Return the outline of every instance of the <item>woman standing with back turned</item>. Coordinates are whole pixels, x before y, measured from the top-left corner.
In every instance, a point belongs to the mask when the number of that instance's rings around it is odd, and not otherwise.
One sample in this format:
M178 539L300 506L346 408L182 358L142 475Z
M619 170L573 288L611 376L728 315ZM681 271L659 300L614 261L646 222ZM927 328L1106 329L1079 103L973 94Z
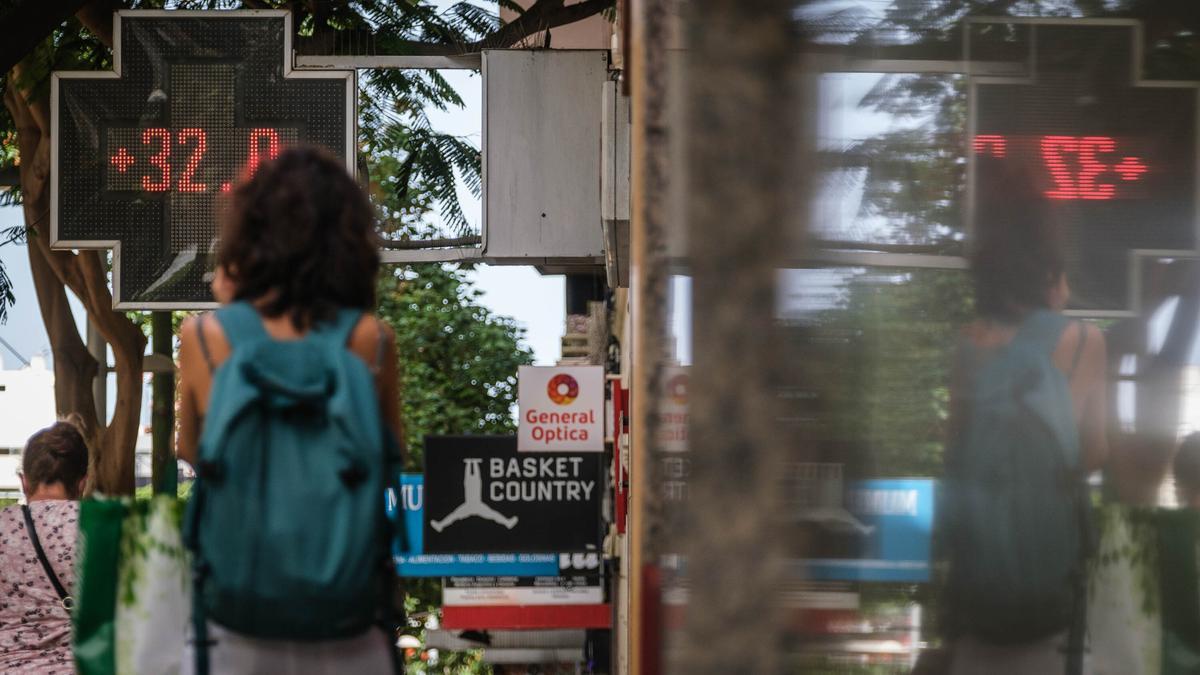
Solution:
M181 396L180 457L196 465L198 445L207 414L224 402L210 397L215 375L238 348L226 335L229 317L237 313L277 349L328 328L355 310L345 345L373 373L375 401L384 424L399 438L399 422L395 338L388 327L372 315L379 262L371 208L365 195L337 159L318 149L300 147L286 150L235 189L230 211L222 224L214 294L226 307L212 315L202 315L185 321L181 337ZM308 641L251 637L209 622L208 632L210 667L214 673L392 673L392 638L376 628L344 639ZM266 469L282 470L290 458L270 457ZM248 526L261 514L245 513ZM306 420L296 419L298 429Z
M71 648L70 599L75 577L74 563L79 508L78 500L83 490L88 466L88 452L82 435L74 422L61 421L36 433L29 439L23 452L21 481L27 504L5 507L0 515L0 672L52 674L75 672Z
M982 234L972 262L977 319L963 328L951 391L950 435L945 457L947 494L943 540L950 553L946 627L952 642L952 674L981 675L1017 673L1036 675L1080 671L1084 649L1082 642L1084 558L1089 554L1086 475L1100 467L1107 453L1106 420L1105 341L1097 327L1063 316L1069 296L1063 243L1047 215L1033 210L1011 216L1004 228Z

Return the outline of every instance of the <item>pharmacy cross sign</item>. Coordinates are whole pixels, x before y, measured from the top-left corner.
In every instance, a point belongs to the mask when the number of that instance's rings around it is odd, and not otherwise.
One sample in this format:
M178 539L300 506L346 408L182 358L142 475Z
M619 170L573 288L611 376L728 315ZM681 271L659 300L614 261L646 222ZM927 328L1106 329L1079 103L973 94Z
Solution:
M980 20L971 22L967 52L972 62L984 62L1006 44L1026 40L1022 77L970 77L971 141L968 148L970 221L973 237L982 242L1022 219L1060 228L1066 241L1068 279L1072 288L1072 309L1096 316L1119 316L1137 310L1139 257L1184 254L1197 251L1197 83L1143 80L1139 23L1130 21L1040 20Z
M212 299L208 288L217 238L216 219L234 184L289 144L304 142L325 147L354 167L354 73L341 71L292 71L290 66L292 26L288 12L270 11L122 11L114 19L113 71L99 72L56 72L52 79L51 244L57 248L113 248L113 304L120 309L181 309L209 307Z

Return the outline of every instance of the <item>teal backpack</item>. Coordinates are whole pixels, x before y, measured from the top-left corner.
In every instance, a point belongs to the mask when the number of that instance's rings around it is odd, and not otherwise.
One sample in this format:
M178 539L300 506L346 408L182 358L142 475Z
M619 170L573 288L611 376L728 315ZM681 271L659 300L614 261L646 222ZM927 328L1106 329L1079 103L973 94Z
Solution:
M1068 320L1060 314L1040 309L1029 314L1011 342L978 366L964 400L965 426L948 449L945 518L951 566L947 590L951 628L999 644L1028 642L1070 628L1074 634L1083 615L1082 602L1089 519L1086 488L1080 467L1080 446L1068 378L1051 359ZM1078 363L1084 337L1073 359Z
M197 659L204 660L204 619L208 618L240 634L269 639L316 640L351 637L396 617L386 614L392 599L390 549L396 526L386 517L385 491L399 471L399 448L382 421L371 367L347 349L347 342L362 313L343 309L333 322L316 326L302 339L278 342L268 336L257 312L249 304L236 303L215 312L231 348L231 356L214 371L209 405L198 448L197 477L186 518L185 541L194 553Z

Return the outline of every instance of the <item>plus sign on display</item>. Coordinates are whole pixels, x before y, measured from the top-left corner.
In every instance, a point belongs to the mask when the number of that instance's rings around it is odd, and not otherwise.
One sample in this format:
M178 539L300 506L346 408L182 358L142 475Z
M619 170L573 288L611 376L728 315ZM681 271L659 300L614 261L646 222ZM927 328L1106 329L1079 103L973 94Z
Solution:
M113 300L118 309L196 309L212 304L209 284L217 237L217 217L234 184L289 144L301 142L324 146L354 168L354 74L346 71L291 71L291 15L282 11L125 11L115 15L112 72L57 72L52 79L51 245L60 248L113 248Z
M1097 315L1121 315L1135 309L1134 258L1143 254L1167 255L1197 250L1197 84L1142 80L1140 26L1134 22L1039 21L1024 25L1029 44L1025 78L972 77L971 86L972 139L969 148L971 223L975 235L985 240L1022 218L1060 229L1066 243L1068 280L1072 288L1072 309ZM971 24L976 33L1001 33L1008 28L983 22Z

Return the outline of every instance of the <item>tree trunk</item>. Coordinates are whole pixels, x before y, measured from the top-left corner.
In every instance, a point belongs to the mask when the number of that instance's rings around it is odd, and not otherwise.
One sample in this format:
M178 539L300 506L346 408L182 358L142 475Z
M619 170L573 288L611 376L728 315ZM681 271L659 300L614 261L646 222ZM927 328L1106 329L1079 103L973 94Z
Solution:
M56 406L58 414L78 413L85 421L90 450L91 487L107 494L131 494L134 487L134 450L140 416L142 389L142 356L147 341L143 333L124 314L113 310L104 262L97 251L70 252L53 250L49 247L50 123L48 92L25 91L18 87L20 65L9 74L4 103L16 123L21 162L20 176L30 258L36 295L54 358ZM117 374L117 392L114 416L110 426L97 416L92 388L93 378L102 366L89 354L77 327L65 294L68 288L80 299L90 319L113 348Z

